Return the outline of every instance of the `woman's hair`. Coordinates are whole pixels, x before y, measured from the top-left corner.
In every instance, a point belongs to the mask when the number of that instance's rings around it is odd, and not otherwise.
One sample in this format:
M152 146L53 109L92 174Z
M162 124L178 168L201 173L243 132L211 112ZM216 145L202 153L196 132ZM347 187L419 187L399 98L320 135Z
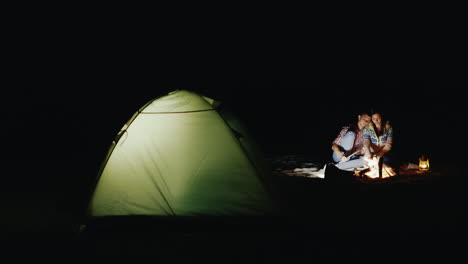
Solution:
M379 114L381 118L382 130L380 131L378 131L372 121L371 123L369 124L374 130L378 137L387 132L386 131L391 127L389 120L387 120L384 114L380 111L375 109L371 109L370 115L372 118L372 115L377 114Z
M370 112L370 116L372 116L374 114L381 114L379 115L383 116L382 110L381 112L380 110L375 108L371 108Z

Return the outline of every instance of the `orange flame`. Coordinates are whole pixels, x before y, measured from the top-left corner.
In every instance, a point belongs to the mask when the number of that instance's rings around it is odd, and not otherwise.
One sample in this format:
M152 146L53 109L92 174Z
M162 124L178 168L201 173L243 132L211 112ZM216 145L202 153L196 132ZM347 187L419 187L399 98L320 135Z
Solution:
M365 157L364 159L367 163L368 170L363 174L363 175L373 179L378 178L379 178L379 159L381 158L375 157L371 158ZM396 175L396 173L393 169L393 168L384 164L382 166L382 178L386 178L391 177Z

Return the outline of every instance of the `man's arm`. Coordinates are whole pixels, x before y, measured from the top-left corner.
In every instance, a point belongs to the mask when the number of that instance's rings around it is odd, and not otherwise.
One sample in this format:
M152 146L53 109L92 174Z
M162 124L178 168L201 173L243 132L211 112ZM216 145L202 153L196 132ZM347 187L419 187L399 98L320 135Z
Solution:
M350 157L356 153L351 154L350 156L346 156L344 152L341 151L339 145L338 145L334 143L332 145L332 149L337 155L340 159L341 160L337 163L340 163L348 161Z
M345 156L343 152L340 149L339 145L335 143L333 143L331 149L336 153L339 158L341 158Z

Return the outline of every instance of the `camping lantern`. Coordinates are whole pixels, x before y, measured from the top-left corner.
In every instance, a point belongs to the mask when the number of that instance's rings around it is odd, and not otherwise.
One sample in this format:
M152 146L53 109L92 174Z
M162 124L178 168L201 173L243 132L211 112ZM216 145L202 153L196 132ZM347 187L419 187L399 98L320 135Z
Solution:
M429 170L430 166L429 163L429 159L427 158L423 155L423 156L419 158L419 170L425 171Z

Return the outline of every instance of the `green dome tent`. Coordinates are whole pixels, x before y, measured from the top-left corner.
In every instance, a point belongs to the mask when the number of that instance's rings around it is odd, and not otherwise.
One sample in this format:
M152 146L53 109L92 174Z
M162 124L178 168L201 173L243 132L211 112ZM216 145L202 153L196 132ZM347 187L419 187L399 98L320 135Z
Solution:
M217 101L192 91L184 90L177 90L151 101L137 111L122 128L113 142L104 161L101 166L88 208L88 215L92 218L107 216L123 216L140 215L163 216L223 216L268 215L277 211L262 157L247 131L231 112L221 110Z

